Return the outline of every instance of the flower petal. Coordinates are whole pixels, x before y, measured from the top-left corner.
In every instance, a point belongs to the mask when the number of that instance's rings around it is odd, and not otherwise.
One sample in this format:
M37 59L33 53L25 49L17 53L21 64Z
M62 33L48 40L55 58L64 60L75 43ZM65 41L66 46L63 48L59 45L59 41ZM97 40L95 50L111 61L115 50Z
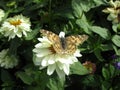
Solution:
M43 43L44 41L44 43L48 43L51 44L51 42L46 38L48 37L44 37L42 38L38 38L39 41Z
M68 74L69 76L69 70L70 72L69 68L69 64L64 64L63 66L63 70L67 76Z
M49 65L47 69L47 74L49 75L53 74L54 71L56 67L56 64L51 64L53 65Z
M72 61L74 62L78 62L78 59L75 57L71 57Z
M83 56L80 54L80 50L78 48L74 54L74 56L79 57Z
M54 55L49 55L50 59L49 57L48 64L54 64L55 62L54 58L55 60Z
M52 53L51 51L50 53L50 50L46 48L42 48L40 49L36 48L32 50L34 51L33 52L37 53L37 55L36 53L37 57L43 57Z
M49 56L46 56L46 58L45 56L41 62L42 67L43 66L47 66L48 64Z
M60 79L66 78L65 77L65 72L64 74L63 70L61 70L58 68L56 68L56 71Z
M39 43L34 46L37 48L46 48L51 46L51 44L47 43Z
M34 64L37 65L41 65L41 62L43 58L39 57L35 57L35 59L33 59Z

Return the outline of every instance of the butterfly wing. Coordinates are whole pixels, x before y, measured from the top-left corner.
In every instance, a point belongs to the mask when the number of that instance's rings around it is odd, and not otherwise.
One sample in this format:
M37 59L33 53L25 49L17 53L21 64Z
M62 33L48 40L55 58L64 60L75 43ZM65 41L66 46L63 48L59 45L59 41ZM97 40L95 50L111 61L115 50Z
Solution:
M52 43L52 45L56 53L61 54L63 51L63 49L61 45L60 39L58 35L50 31L45 30L41 30L39 31L43 34L42 35L47 37L49 41L50 40Z
M66 40L68 44L72 43L76 45L77 45L81 44L88 39L88 36L86 35L75 35L73 36L74 35L66 37Z
M65 52L71 54L73 54L75 52L78 45L81 44L88 39L88 36L86 35L77 35L75 36L70 36L66 37L65 42L66 40L66 48Z
M65 49L63 49L61 42L61 41L58 35L50 31L45 30L41 30L39 31L43 34L42 35L47 37L52 43L52 45L56 53L61 54L65 54L63 53L69 54L73 54L75 52L78 45L83 43L84 41L88 39L88 36L87 35L83 35L69 36L65 38Z
M50 31L48 31L43 29L39 31L43 34L42 35L47 37L52 43L59 42L60 40L59 41L59 36L56 34Z

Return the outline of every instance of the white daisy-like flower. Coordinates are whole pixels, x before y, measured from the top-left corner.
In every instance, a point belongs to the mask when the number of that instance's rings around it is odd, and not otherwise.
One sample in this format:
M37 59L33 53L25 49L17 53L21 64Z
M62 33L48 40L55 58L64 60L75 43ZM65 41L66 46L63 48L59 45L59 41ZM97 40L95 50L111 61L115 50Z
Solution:
M65 75L65 74L68 75L69 75L70 69L70 65L73 64L73 63L78 61L77 57L81 57L82 55L80 54L80 50L78 49L74 52L76 53L70 54L60 54L56 53L53 47L53 45L51 41L47 39L49 38L45 37L41 37L43 38L39 38L37 39L41 42L37 44L36 44L34 49L33 50L34 54L35 52L35 58L33 60L34 64L41 67L39 68L42 69L46 67L47 67L47 73L48 75L52 75L55 70L60 78L61 77ZM63 32L61 32L62 33L63 36ZM60 37L61 35L61 34L59 35Z
M30 28L31 24L29 18L27 18L22 15L16 15L16 16L6 19L2 25L2 26L0 30L0 31L5 37L9 37L9 40L15 38L15 36L19 37L20 39L23 35L26 36L27 36L27 32L30 32L32 30Z
M0 10L0 20L1 22L4 16L5 16L5 12L1 9Z
M13 55L11 55L7 52L9 52L9 49L5 49L1 51L0 54L0 66L6 68L6 69L15 67L18 63L18 59Z
M119 23L120 22L119 17L120 19L119 13L120 15L120 1L118 0L117 0L113 2L113 0L109 0L111 1L109 3L111 7L109 7L103 10L103 12L108 13L109 13L108 17L107 18L108 20L113 22L114 23Z

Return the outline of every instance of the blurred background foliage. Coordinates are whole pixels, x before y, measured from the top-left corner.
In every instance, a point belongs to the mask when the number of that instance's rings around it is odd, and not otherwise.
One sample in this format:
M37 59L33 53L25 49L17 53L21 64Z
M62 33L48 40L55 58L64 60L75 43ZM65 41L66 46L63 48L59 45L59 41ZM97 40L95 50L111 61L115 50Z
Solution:
M32 32L29 33L28 36L23 39L16 39L13 41L9 41L1 36L0 37L0 51L4 48L10 48L11 52L13 52L15 47L17 48L16 54L19 56L19 62L18 66L12 69L7 69L1 68L1 80L0 82L1 86L1 90L76 90L119 90L120 88L120 71L115 65L115 63L120 62L120 27L119 23L116 31L112 29L112 22L107 20L107 18L108 14L103 13L102 10L109 6L108 2L110 1L108 0L0 0L0 8L4 10L5 10L6 14L5 18L14 16L15 15L21 14L29 18L32 24L31 23ZM33 59L33 55L32 50L37 42L37 38L41 36L40 35L39 31L43 28L52 31L58 34L60 31L64 31L67 35L76 34L86 34L90 37L89 38L84 44L80 46L81 54L82 52L83 57L79 58L79 62L83 63L87 60L88 61L94 62L96 65L96 72L93 74L82 75L79 71L81 69L78 69L78 73L73 69L72 74L68 76L67 75L64 83L55 76L56 75L50 76L46 75L46 71L45 70L41 71L37 68L39 67L34 66L32 59ZM75 66L78 68L81 68L79 67Z

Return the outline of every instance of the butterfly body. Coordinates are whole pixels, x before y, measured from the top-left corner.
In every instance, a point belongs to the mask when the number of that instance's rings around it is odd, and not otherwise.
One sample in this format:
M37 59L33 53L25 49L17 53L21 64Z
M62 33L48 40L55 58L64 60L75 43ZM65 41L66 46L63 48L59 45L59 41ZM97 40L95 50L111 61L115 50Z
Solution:
M61 37L63 38L60 38L61 45L64 50L65 50L66 46L66 43L65 38Z
M76 50L78 45L81 44L86 40L87 40L88 36L86 35L73 35L65 37L63 36L65 35L59 35L59 36L56 34L50 31L45 30L41 30L39 31L43 34L42 35L47 37L49 41L50 40L52 43L52 45L56 53L61 54L71 54L75 53Z

